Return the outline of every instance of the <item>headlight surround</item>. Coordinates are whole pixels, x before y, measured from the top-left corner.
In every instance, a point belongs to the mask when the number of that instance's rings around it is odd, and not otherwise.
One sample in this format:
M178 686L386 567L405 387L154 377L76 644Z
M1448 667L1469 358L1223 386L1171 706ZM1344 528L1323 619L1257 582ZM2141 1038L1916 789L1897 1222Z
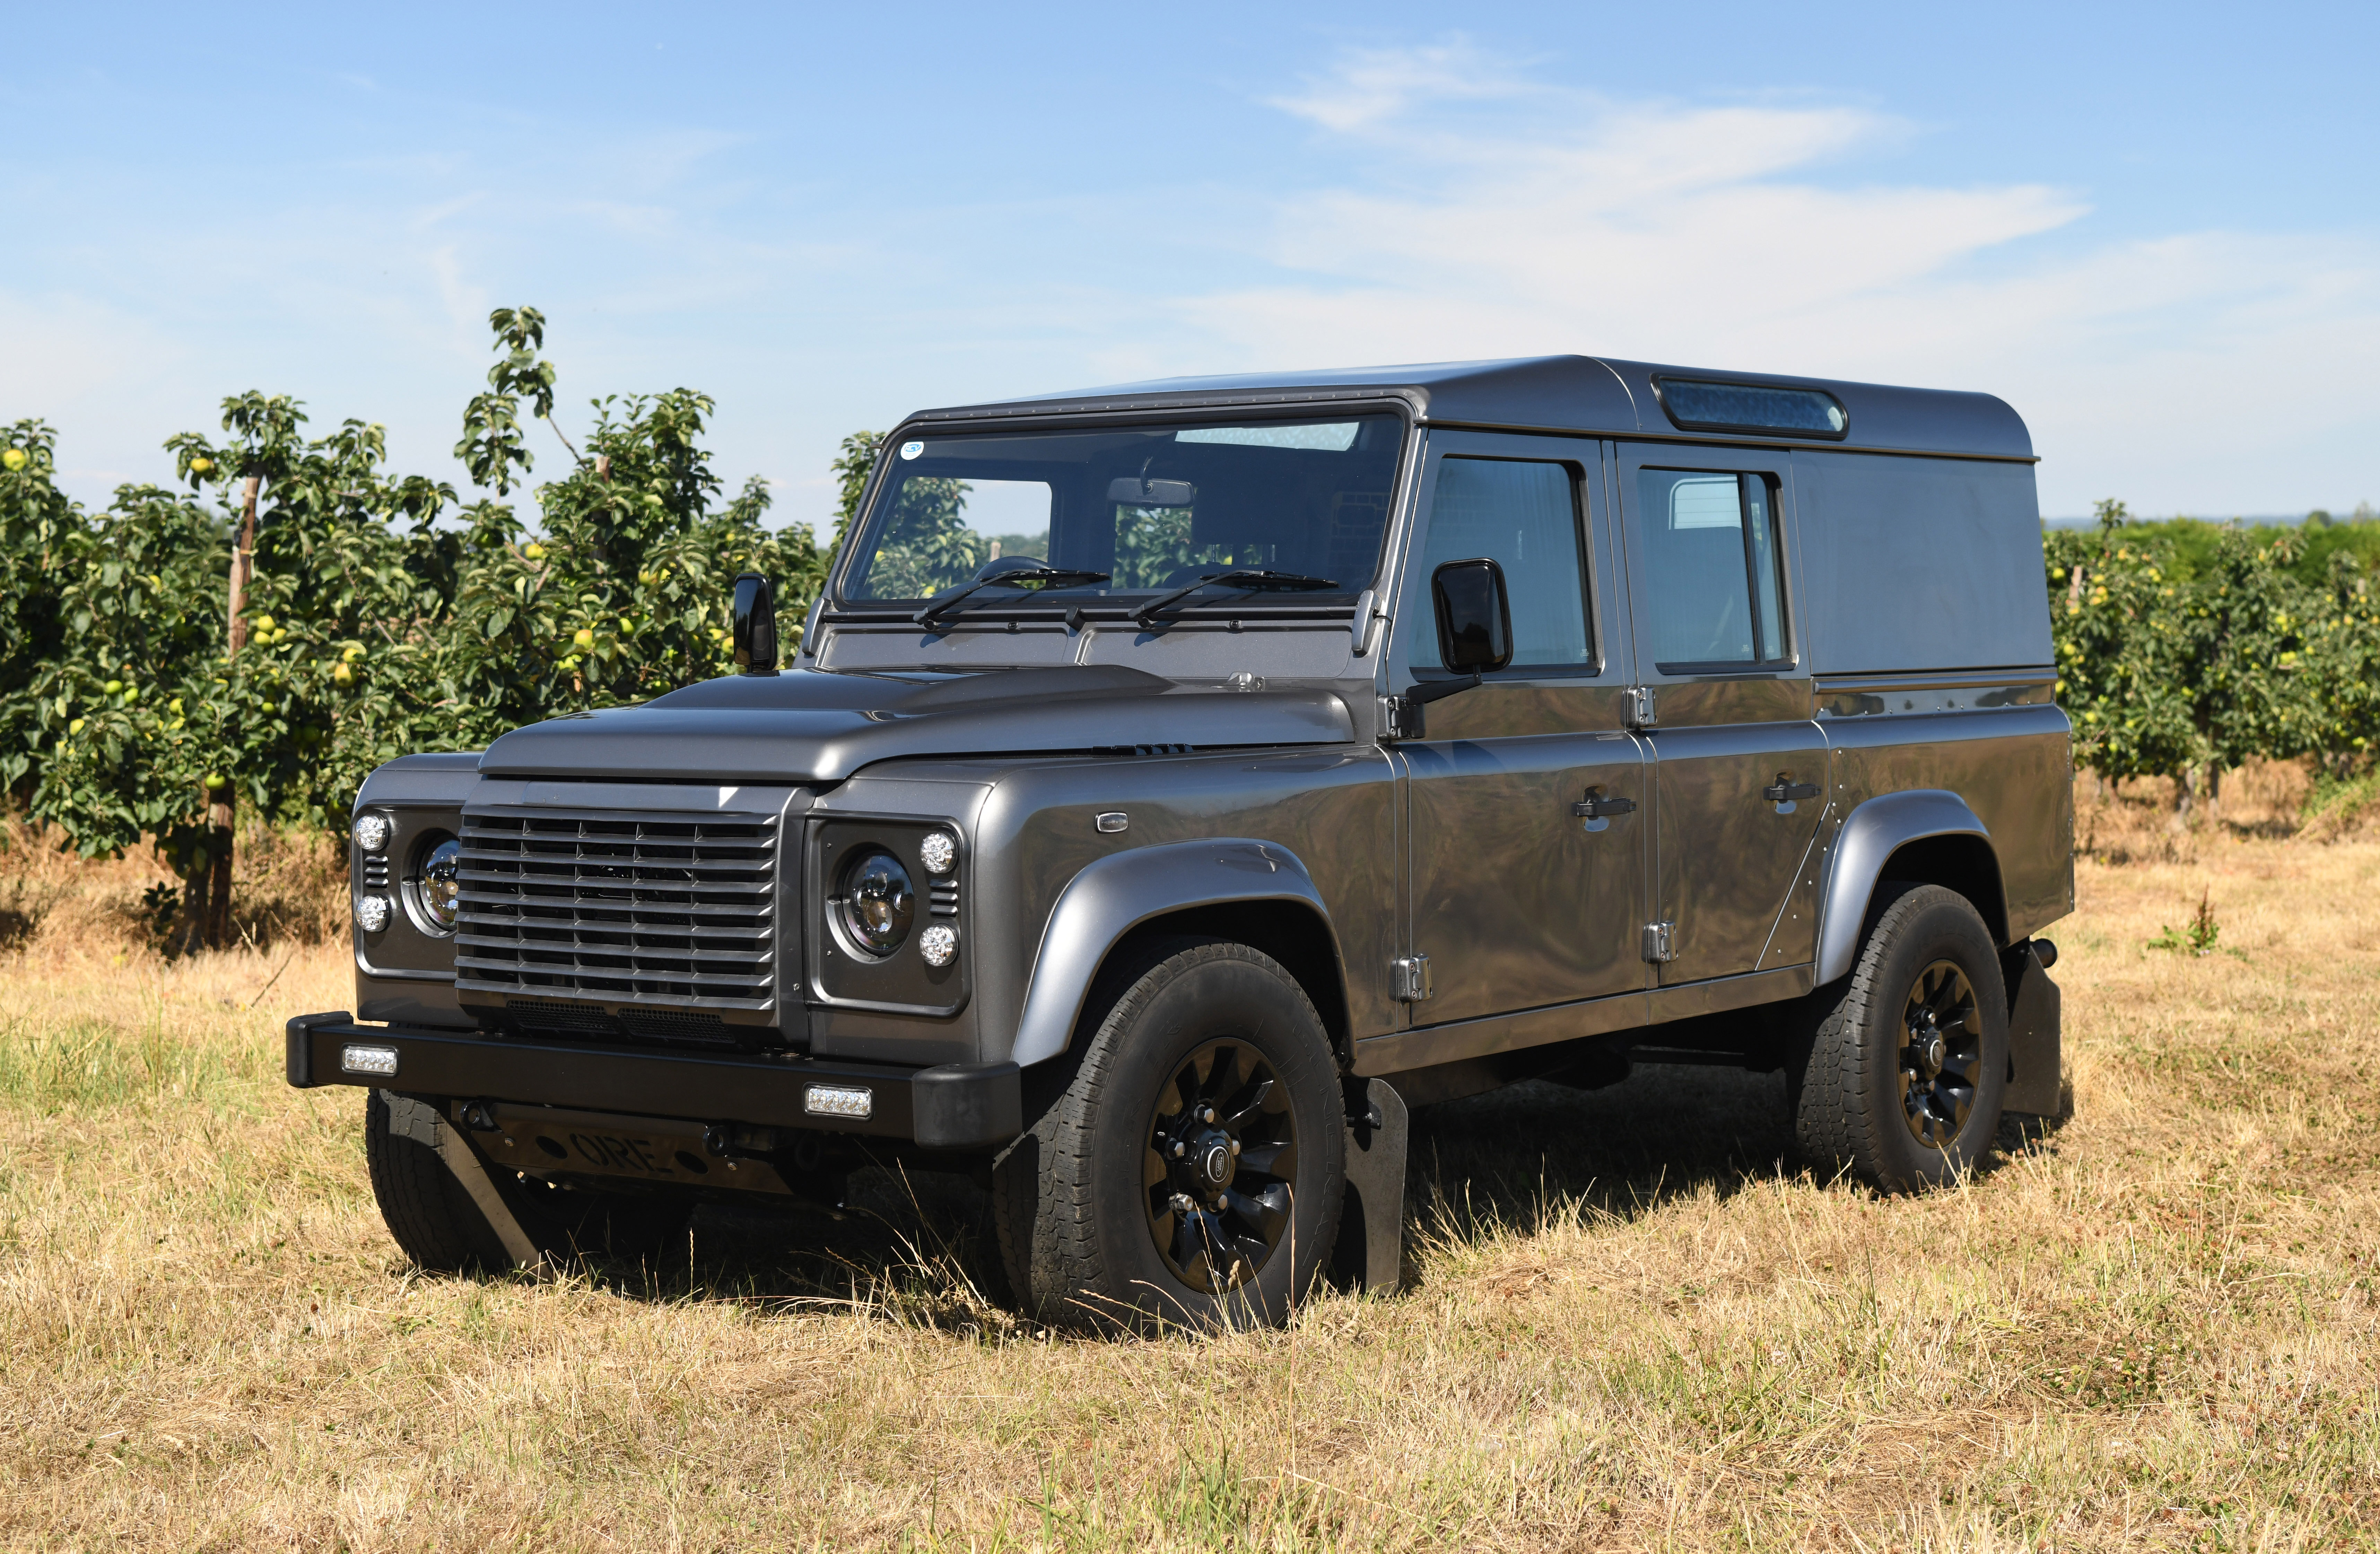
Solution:
M915 887L905 868L891 853L880 847L862 852L847 859L841 869L834 906L842 929L856 950L878 957L890 956L908 940L916 915Z
M408 887L417 917L424 930L442 935L454 932L459 914L460 868L461 844L451 836L439 841L423 854L418 869Z

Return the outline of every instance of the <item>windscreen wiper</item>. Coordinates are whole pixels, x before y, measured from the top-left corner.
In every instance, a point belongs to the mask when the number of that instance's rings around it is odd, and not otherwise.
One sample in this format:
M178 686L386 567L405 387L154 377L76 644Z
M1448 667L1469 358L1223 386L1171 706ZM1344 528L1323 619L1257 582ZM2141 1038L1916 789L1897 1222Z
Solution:
M1046 587L1062 585L1072 586L1110 581L1111 574L1079 569L1039 566L1015 569L969 582L934 596L913 617L914 624L928 625L983 589L997 586L1022 588L1024 584L1034 583Z
M1143 625L1150 625L1160 612L1203 589L1216 585L1254 591L1267 589L1303 590L1337 589L1342 586L1335 580L1318 578L1297 574L1259 569L1256 570L1231 570L1203 576L1196 581L1163 595L1134 611L1132 618Z

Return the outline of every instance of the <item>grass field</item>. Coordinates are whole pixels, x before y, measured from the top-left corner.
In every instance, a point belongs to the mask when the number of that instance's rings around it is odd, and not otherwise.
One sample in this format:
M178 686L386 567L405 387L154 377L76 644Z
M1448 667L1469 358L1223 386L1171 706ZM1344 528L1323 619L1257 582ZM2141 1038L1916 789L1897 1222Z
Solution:
M1893 1201L1795 1172L1776 1076L1657 1070L1592 1095L1534 1086L1416 1115L1415 1274L1402 1296L1318 1300L1285 1332L1101 1343L1023 1329L971 1295L964 1188L886 1179L865 1184L876 1213L706 1214L671 1265L490 1281L419 1278L400 1263L368 1196L356 1091L281 1087L279 1019L349 1002L343 951L295 941L166 965L126 940L119 909L57 915L0 963L0 1539L14 1547L656 1548L2282 1548L2380 1542L2380 842L2276 840L2228 790L2224 828L2166 839L2147 802L2097 815L2102 860L2080 866L2081 912L2058 928L2075 1118L1950 1194ZM2205 957L2143 948L2205 895L2221 934Z

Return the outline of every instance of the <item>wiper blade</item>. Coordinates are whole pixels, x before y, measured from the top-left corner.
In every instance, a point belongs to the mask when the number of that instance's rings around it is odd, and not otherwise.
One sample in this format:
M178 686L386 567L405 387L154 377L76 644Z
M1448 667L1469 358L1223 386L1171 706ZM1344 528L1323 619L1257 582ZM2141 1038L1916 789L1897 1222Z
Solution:
M1204 576L1191 583L1170 592L1134 611L1132 618L1145 625L1150 624L1160 612L1207 587L1229 587L1249 591L1269 589L1300 590L1338 589L1340 582L1292 573L1257 569L1254 570L1230 570Z
M1110 574L1087 570L1043 566L1016 569L970 582L934 596L912 617L915 625L929 625L983 589L996 586L1019 588L1027 583L1074 586L1111 580Z

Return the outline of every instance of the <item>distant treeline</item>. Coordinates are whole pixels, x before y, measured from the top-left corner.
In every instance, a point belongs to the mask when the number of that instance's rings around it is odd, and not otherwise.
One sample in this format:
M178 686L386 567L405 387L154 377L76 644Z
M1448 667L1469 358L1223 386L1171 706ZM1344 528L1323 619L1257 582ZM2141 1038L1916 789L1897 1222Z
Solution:
M700 443L712 401L690 390L597 399L582 448L552 421L557 380L534 309L492 314L499 360L464 408L457 454L473 491L388 469L381 428L356 420L312 438L297 401L251 392L225 401L221 434L172 437L172 483L122 486L101 511L87 511L56 487L54 431L34 419L0 430L0 783L20 813L56 824L84 854L112 853L152 838L182 879L182 942L227 932L234 815L340 830L363 776L401 752L478 747L509 728L561 714L636 701L725 671L728 580L747 567L774 577L790 638L852 515L879 448L874 433L847 437L832 467L841 503L836 536L823 547L806 525L771 531L764 481L725 495ZM2175 774L2183 790L2252 756L2318 755L2335 770L2364 765L2380 738L2380 524L2368 514L2278 528L2130 520L2120 503L2103 503L2094 529L2047 531L2044 544L2063 703L2076 720L2079 759L2109 775ZM981 563L995 543L962 521L965 488L954 481L939 520L911 538ZM533 422L562 459L558 477L531 487ZM998 536L1004 553L1042 537Z

